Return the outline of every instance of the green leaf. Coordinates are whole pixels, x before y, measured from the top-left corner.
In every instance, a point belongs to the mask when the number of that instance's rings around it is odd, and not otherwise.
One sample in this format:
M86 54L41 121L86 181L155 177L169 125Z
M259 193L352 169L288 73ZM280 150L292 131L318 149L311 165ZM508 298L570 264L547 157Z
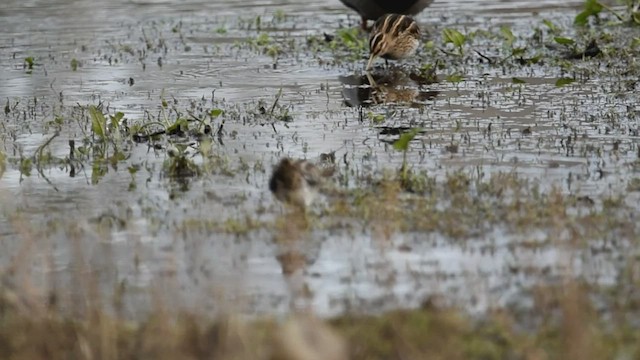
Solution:
M266 47L265 52L267 55L273 58L276 58L279 54L283 53L282 52L281 48L277 45L274 45Z
M567 45L574 45L575 43L575 41L573 39L564 37L554 37L554 39L558 44Z
M443 31L443 36L445 44L447 43L451 43L455 46L459 48L461 48L466 40L466 36L454 29L445 28Z
M385 121L385 116L382 114L375 114L371 112L369 113L369 117L373 123L381 123Z
M358 42L357 37L353 31L354 30L348 29L339 29L337 33L338 37L342 40L343 43L348 44L352 43L356 43Z
M271 41L271 39L267 33L261 33L256 39L256 44L259 46L263 46L268 45Z
M500 31L505 39L506 43L510 46L515 42L516 38L513 34L509 26L508 26L505 25L500 28Z
M32 162L31 158L22 158L20 162L20 171L21 175L28 176L30 176L32 168Z
M560 78L556 81L555 85L556 87L560 87L571 84L576 80L572 78Z
M215 118L223 114L225 112L221 109L212 109L209 114L213 118Z
M458 74L451 74L453 75L448 75L446 78L447 81L453 83L457 83L461 82L464 78L462 75Z
M410 141L414 139L414 137L422 130L419 128L415 128L411 130L402 134L399 139L394 142L393 145L394 149L398 150L399 151L407 151Z
M183 118L179 118L171 125L166 129L166 133L170 135L178 133L180 131L184 132L188 131L188 122L187 120Z
M512 56L514 56L515 57L524 55L526 48L513 48L512 51Z
M586 0L585 3L585 10L590 12L594 14L594 15L597 14L603 10L603 5L597 0Z
M516 84L526 84L526 81L520 79L515 77L513 77L512 80L513 83Z
M71 58L70 64L72 71L77 71L77 69L79 65L79 61L77 59L73 58L72 60Z
M124 113L120 112L118 112L114 115L110 115L111 125L113 129L118 129L121 121L123 119L124 115Z
M539 63L542 59L542 54L541 56L540 54L528 59L527 58L527 63L530 64L535 64Z
M361 52L365 50L368 46L368 42L362 37L358 28L345 28L337 31L333 41L331 41L330 46L331 48L336 49L338 46L345 47L350 50L353 54L359 58Z
M101 178L107 173L108 169L104 162L99 160L95 160L92 166L91 179L91 184L94 185L98 184Z
M33 57L26 57L24 60L25 63L30 70L33 69L33 68L35 61Z
M93 133L101 139L104 139L106 132L106 120L104 116L100 110L98 110L96 106L92 105L89 108L89 112L92 124L92 129Z
M640 46L640 37L635 37L637 38L633 38L631 42L631 48L635 48Z
M596 0L585 0L584 10L577 15L574 20L575 25L583 26L588 24L588 18L592 16L596 16L603 10L603 6Z
M550 21L546 19L542 20L543 24L547 26L551 32L557 32L558 30L557 26Z
M631 17L632 21L637 25L640 25L640 11L634 11L633 13L632 11Z
M589 13L582 11L574 18L574 24L579 26L583 26L587 25L588 21Z

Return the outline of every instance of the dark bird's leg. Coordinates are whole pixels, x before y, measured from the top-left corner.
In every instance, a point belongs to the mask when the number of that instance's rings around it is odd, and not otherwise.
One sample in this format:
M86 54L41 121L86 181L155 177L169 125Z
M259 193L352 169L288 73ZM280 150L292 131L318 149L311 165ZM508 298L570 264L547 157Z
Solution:
M367 20L363 15L361 18L361 29L364 31L369 31L370 29L367 25Z
M389 67L388 59L385 59L385 68L388 69Z

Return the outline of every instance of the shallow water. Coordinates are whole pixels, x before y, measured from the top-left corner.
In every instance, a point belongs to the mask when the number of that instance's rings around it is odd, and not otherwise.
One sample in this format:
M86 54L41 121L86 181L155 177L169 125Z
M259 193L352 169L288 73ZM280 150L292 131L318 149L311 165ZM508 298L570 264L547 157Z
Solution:
M382 134L382 130L419 125L426 131L409 155L413 165L441 178L456 168L479 169L485 174L513 171L539 181L542 189L557 187L566 193L598 197L624 185L639 170L633 165L638 153L638 95L620 89L624 74L556 88L557 79L568 75L554 66L521 67L499 72L481 64L455 66L466 75L461 83L441 81L422 88L405 78L404 87L425 93L416 106L404 104L358 108L364 99L358 98L364 61L323 66L303 45L306 38L358 25L358 17L335 1L88 1L7 1L0 12L0 101L18 105L4 117L0 132L0 149L12 159L33 155L54 133L55 126L48 123L70 106L104 103L111 113L121 111L132 120L162 113L162 98L184 109L221 100L226 107L225 142L214 147L226 164L245 163L257 170L230 177L221 172L193 180L186 192L160 174L167 152L147 148L146 144L132 144L131 157L93 184L89 167L70 178L68 166L52 166L25 178L17 166L9 166L0 179L0 266L8 273L20 268L38 288L54 287L73 298L73 284L93 278L106 294L122 283L128 287L125 310L132 315L153 301L148 289L164 292L164 301L178 307L234 308L248 314L289 312L292 306L311 306L320 314L334 314L350 309L380 309L417 305L430 296L443 295L447 301L478 311L522 301L522 289L576 274L602 284L612 284L622 263L617 252L594 255L574 254L559 246L545 246L538 252L512 246L522 240L545 242L548 233L513 235L499 229L463 242L454 242L440 234L394 234L389 241L376 241L374 231L313 231L298 245L307 262L302 273L289 277L277 257L290 250L274 241L273 229L260 229L241 236L220 231L184 229L184 223L192 219L237 219L260 210L259 219L274 223L283 213L266 189L270 169L281 156L317 158L321 153L345 154L357 171L377 173L400 166L403 157L387 144L398 136ZM582 1L439 1L416 18L424 29L438 35L446 25L472 30L509 24L515 34L528 34L546 18L568 26ZM273 125L257 122L242 114L272 102L282 88L281 104L288 107L294 121ZM256 37L265 32L285 46L291 40L299 47L274 59L248 48L241 41ZM69 153L69 139L82 140L88 131L86 124L66 123L47 148L53 156L64 157ZM360 120L370 112L386 116L382 125ZM565 140L575 134L580 134L572 152ZM25 57L36 58L32 72L23 66ZM478 50L491 55L495 45L485 44ZM513 76L528 82L526 87L513 86ZM133 177L126 169L132 164L141 168ZM420 57L406 62L414 65L431 61ZM638 192L629 193L629 203L638 202ZM72 58L80 63L76 72L69 66ZM459 144L456 153L445 150L452 143ZM261 30L256 30L255 17L261 18ZM299 301L298 292L312 293Z

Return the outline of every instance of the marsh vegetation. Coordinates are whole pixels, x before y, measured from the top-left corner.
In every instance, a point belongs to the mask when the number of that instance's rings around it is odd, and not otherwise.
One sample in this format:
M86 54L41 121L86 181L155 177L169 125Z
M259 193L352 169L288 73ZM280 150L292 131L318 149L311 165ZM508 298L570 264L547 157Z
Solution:
M359 20L340 5L314 1L259 7L245 1L144 4L120 1L97 5L89 0L24 6L13 0L0 15L0 98L4 106L0 114L0 354L9 358L305 358L304 351L318 351L320 358L477 359L631 359L640 356L639 308L640 112L640 31L637 2L472 1L465 4L443 1L416 17L425 35L416 56L385 67L381 61L366 75L367 35L358 28ZM284 156L331 164L336 171L308 212L297 212L275 201L267 186L273 166Z

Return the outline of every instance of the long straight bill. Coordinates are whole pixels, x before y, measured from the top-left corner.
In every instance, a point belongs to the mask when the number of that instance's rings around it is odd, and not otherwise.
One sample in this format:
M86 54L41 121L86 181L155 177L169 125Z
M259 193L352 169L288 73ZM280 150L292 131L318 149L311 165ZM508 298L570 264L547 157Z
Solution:
M376 56L373 54L371 54L369 60L367 64L366 71L369 71L371 68L374 60Z

